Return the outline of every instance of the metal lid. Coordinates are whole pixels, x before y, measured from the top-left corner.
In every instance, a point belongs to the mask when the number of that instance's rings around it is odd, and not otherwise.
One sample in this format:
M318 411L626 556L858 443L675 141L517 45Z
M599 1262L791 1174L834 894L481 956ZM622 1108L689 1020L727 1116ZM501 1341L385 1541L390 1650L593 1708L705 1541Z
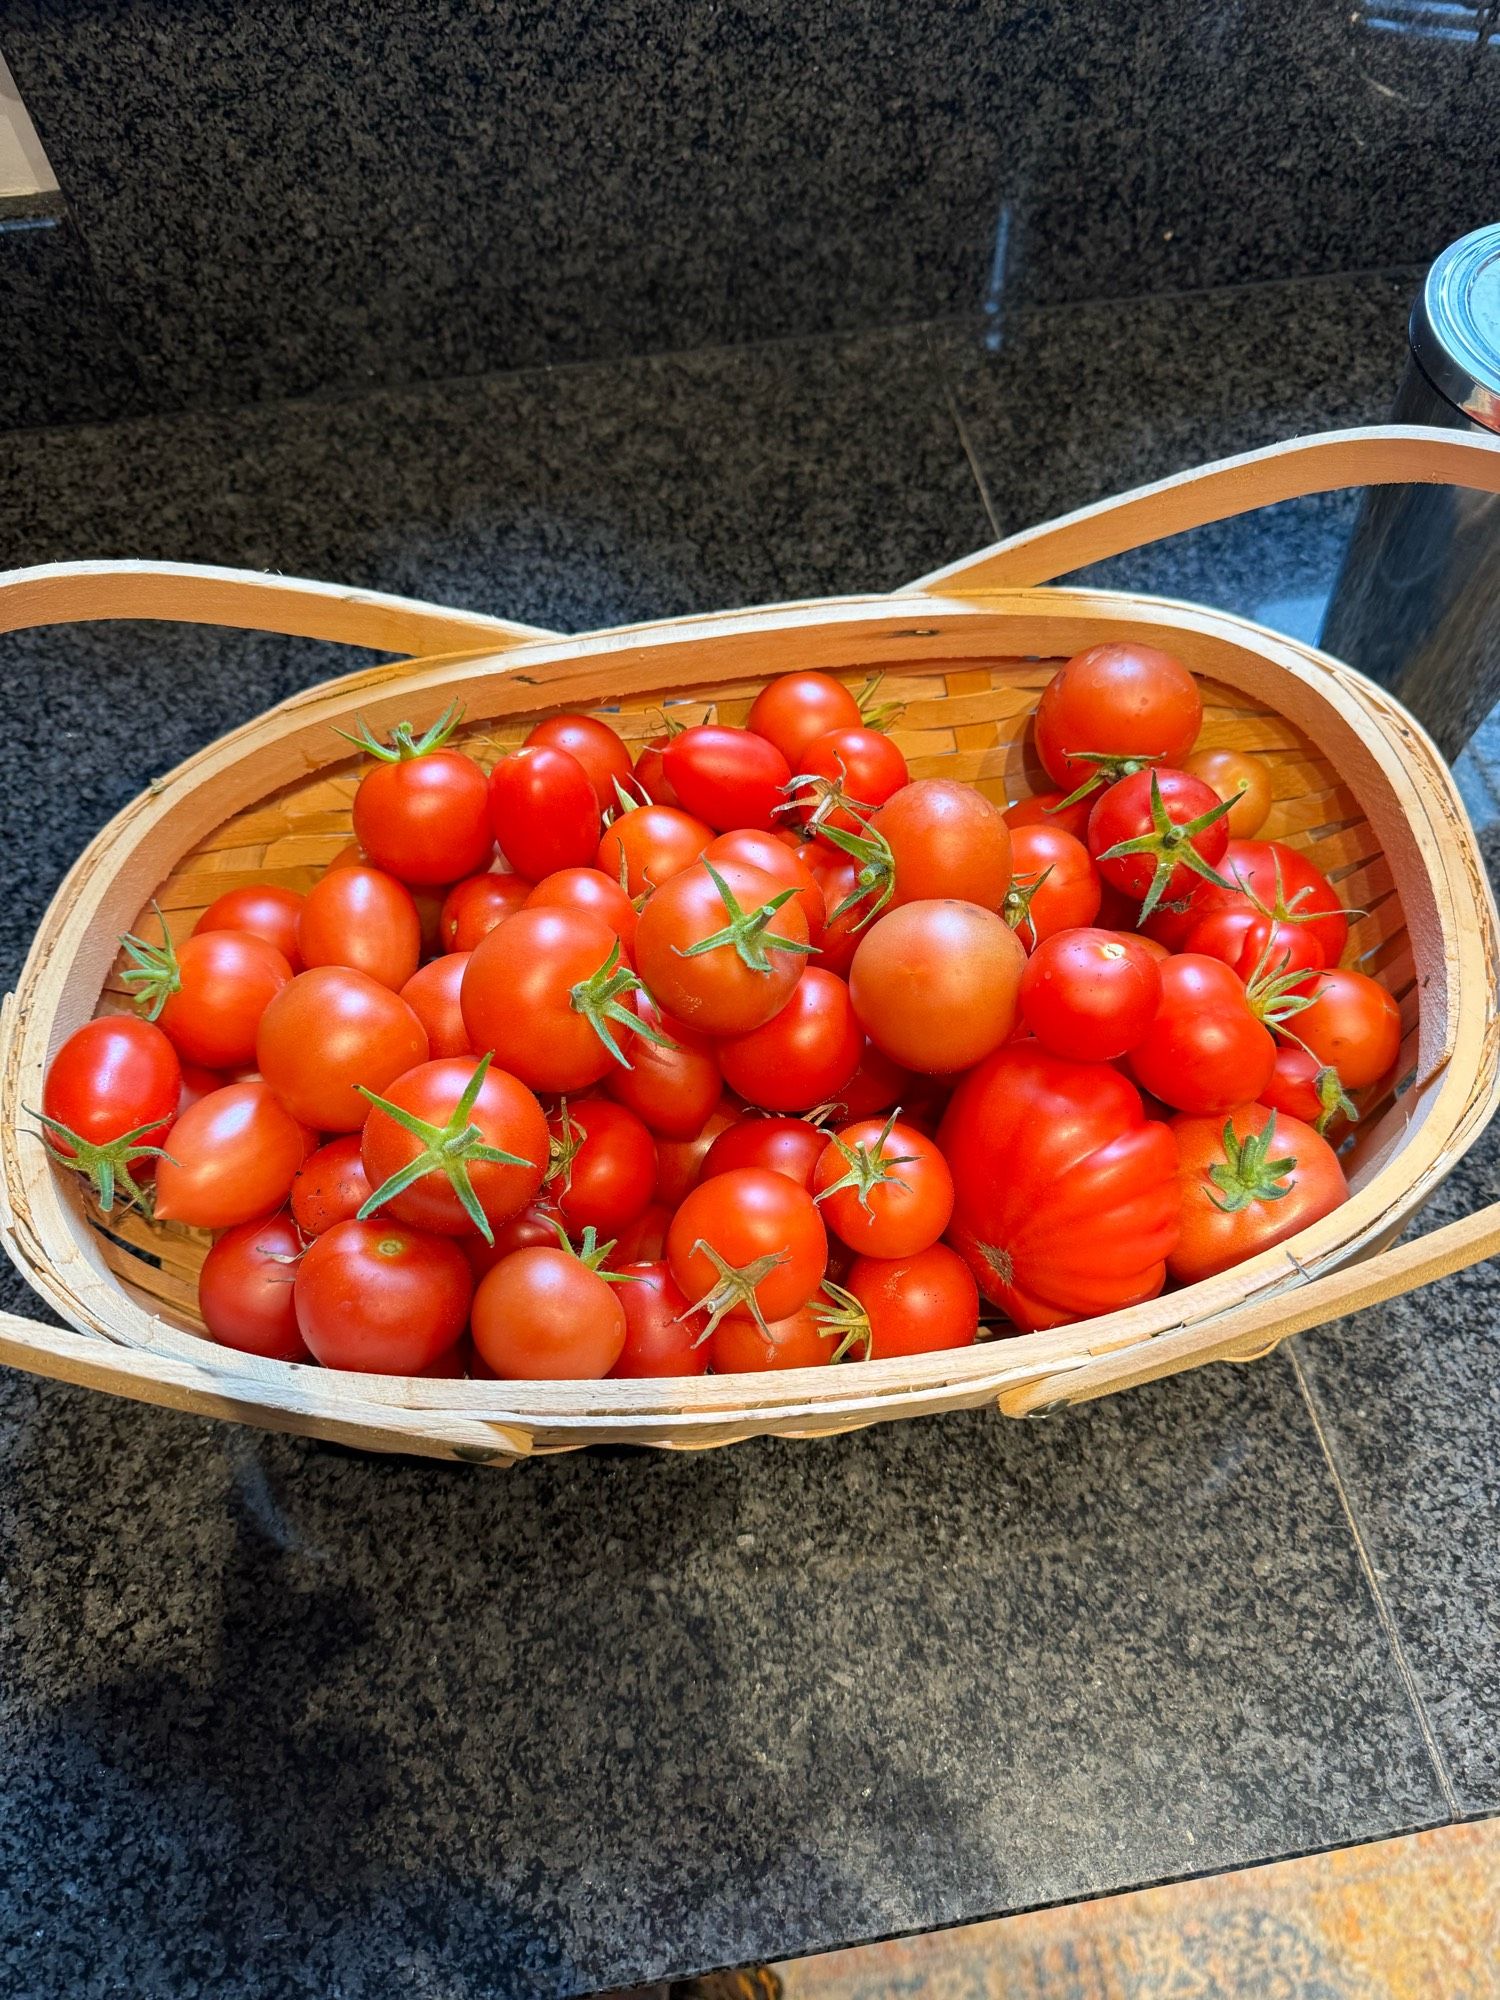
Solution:
M1500 432L1500 222L1472 232L1445 250L1432 266L1411 314L1410 342L1417 361L1438 391L1459 409L1490 430Z

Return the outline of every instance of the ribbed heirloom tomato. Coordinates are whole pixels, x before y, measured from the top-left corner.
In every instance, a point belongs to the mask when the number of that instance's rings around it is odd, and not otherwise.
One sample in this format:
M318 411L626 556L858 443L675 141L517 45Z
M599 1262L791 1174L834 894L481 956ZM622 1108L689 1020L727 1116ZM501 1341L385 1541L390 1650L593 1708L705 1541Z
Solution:
M417 1015L398 994L356 970L331 966L314 968L297 976L280 992L262 1017L256 1043L256 1061L262 1077L297 1119L326 1133L358 1130L370 1109L359 1086L378 1091L429 1056L428 1038Z
M1180 1117L1172 1121L1181 1156L1182 1226L1179 1241L1168 1262L1177 1281L1188 1284L1213 1275L1291 1237L1345 1202L1348 1192L1344 1174L1330 1145L1311 1126L1257 1104L1238 1107L1227 1119Z
M493 853L485 772L473 759L446 743L462 712L454 705L421 738L414 738L409 723L400 723L383 743L362 726L353 741L377 762L360 781L353 803L354 835L374 866L409 884L445 884L482 869Z
M1024 1329L1048 1327L1110 1311L1157 1296L1180 1231L1176 1141L1166 1125L1145 1118L1138 1091L1108 1065L1067 1062L1024 1042L995 1052L959 1085L937 1136L953 1175L957 1199L948 1239L963 1254L983 1293Z

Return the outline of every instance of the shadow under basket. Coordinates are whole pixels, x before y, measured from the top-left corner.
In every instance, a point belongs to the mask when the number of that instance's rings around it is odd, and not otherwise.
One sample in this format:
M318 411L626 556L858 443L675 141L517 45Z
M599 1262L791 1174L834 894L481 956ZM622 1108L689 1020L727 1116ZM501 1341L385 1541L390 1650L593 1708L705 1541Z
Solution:
M894 1418L983 1404L1031 1416L1213 1360L1250 1360L1295 1333L1470 1264L1500 1248L1500 1211L1493 1209L1398 1248L1388 1247L1491 1117L1497 1096L1496 914L1472 831L1447 769L1420 728L1390 697L1338 662L1238 618L1160 599L1035 586L1126 549L1273 501L1360 483L1440 481L1500 491L1500 442L1435 431L1367 430L1296 441L1192 472L1035 529L895 594L726 613L573 638L388 597L231 571L117 563L54 566L0 577L0 630L109 618L152 618L278 631L411 656L305 692L195 756L131 804L90 845L55 896L0 1023L0 1228L9 1254L72 1331L0 1315L0 1361L129 1397L371 1448L491 1463L602 1442L699 1449L768 1433L812 1438ZM53 1168L23 1107L38 1104L50 1054L92 1014L125 1006L115 945L157 899L179 939L217 894L263 880L305 890L347 839L358 764L335 731L361 714L377 730L463 703L462 745L489 764L548 712L597 711L633 745L659 729L664 706L741 721L757 688L777 672L815 666L855 683L877 670L903 711L893 732L915 775L960 777L1000 803L1046 785L1030 760L1028 722L1042 686L1064 658L1113 637L1167 648L1200 676L1206 709L1201 746L1235 746L1268 761L1277 800L1264 832L1307 853L1356 909L1346 961L1378 976L1400 1002L1404 1039L1395 1087L1368 1098L1346 1159L1352 1194L1336 1213L1219 1277L1103 1317L956 1351L777 1373L643 1381L525 1383L373 1377L265 1361L223 1349L203 1336L195 1288L208 1236L130 1215L103 1222L74 1177Z

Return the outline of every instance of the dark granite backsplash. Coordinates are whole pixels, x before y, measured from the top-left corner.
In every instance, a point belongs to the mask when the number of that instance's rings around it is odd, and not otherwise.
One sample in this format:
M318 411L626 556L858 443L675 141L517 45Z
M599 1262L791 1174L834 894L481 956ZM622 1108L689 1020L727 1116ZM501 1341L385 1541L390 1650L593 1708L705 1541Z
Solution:
M55 338L29 341L0 391L0 424L40 423L128 408L242 402L318 390L931 319L1016 295L1031 303L1177 290L1285 275L1424 262L1454 236L1492 217L1500 141L1500 44L1489 7L1402 0L1367 8L1333 0L975 0L931 7L876 0L789 7L772 0L606 0L594 5L472 0L18 0L0 26L3 48L71 206L82 254L70 264L0 235L0 296L13 323L45 320Z

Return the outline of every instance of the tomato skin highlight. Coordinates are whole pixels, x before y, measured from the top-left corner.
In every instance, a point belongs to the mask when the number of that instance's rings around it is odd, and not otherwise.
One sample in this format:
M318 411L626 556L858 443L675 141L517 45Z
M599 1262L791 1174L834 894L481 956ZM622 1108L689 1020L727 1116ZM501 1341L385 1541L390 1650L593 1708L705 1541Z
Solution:
M489 777L489 811L495 839L514 871L535 883L559 870L585 866L594 860L600 836L600 807L590 775L570 752L541 742L524 747L497 762Z
M290 1211L297 1228L307 1237L320 1235L336 1223L354 1218L373 1190L364 1170L359 1133L348 1133L328 1141L309 1154L297 1172L290 1191Z
M1377 1082L1393 1068L1399 1058L1402 1035L1400 1011L1395 999L1376 981L1349 968L1334 968L1319 975L1313 988L1313 1004L1293 1018L1290 1028L1320 1062L1336 1070L1346 1090L1359 1090Z
M296 1226L285 1213L239 1225L219 1236L200 1267L197 1302L209 1333L221 1346L285 1362L307 1362L312 1358L299 1330L293 1297L297 1264L303 1247Z
M1086 649L1063 664L1042 693L1034 723L1036 750L1050 778L1067 794L1097 774L1097 765L1072 753L1089 752L1154 764L1171 764L1190 752L1202 722L1202 702L1196 682L1180 661L1160 650L1130 642L1110 642Z
M418 1018L427 1034L430 1055L434 1058L473 1055L460 1004L461 983L471 954L467 952L452 952L429 962L418 969L400 990L400 997Z
M1091 926L1100 914L1102 883L1084 842L1055 826L1027 824L1016 828L1012 835L1013 877L999 912L1016 933L1028 955L1045 939L1059 932Z
M1191 1284L1219 1273L1291 1237L1340 1206L1348 1197L1347 1183L1333 1148L1308 1124L1258 1105L1241 1105L1225 1118L1180 1116L1172 1121L1181 1159L1182 1226L1179 1242L1169 1259L1170 1274L1181 1283ZM1291 1165L1273 1184L1282 1192L1225 1209L1225 1188L1214 1181L1213 1171L1226 1172L1225 1122L1238 1141L1269 1136L1269 1159Z
M353 968L396 992L417 969L421 952L421 920L410 890L392 876L376 869L352 865L330 870L308 891L299 922L299 950L307 968L333 965Z
M775 745L794 772L803 768L798 760L815 739L833 730L860 727L863 720L859 704L853 693L839 681L814 669L780 675L763 688L753 701L746 726Z
M977 1337L980 1299L975 1279L963 1258L946 1244L936 1243L915 1253L894 1258L858 1257L843 1283L866 1312L870 1330L867 1358L873 1360L971 1346Z
M814 1171L830 1143L829 1133L801 1119L789 1116L741 1118L716 1136L701 1167L700 1182L729 1171L750 1167L780 1173L811 1193Z
M831 730L811 742L802 753L795 776L808 776L837 785L845 798L868 812L883 805L911 781L905 757L889 736L862 725ZM841 804L821 816L819 823L848 832L860 831L860 821ZM789 795L798 804L813 800L815 820L820 810L808 789Z
M1066 1062L1027 1042L997 1050L960 1083L937 1135L953 1175L957 1198L948 1239L966 1260L983 1294L1026 1330L1059 1325L1150 1299L1160 1293L1180 1228L1177 1140L1165 1124L1145 1119L1140 1097L1130 1082L1109 1065Z
M166 1000L155 1021L186 1062L217 1070L237 1068L253 1060L258 1024L268 1004L292 980L292 968L283 955L263 939L244 931L216 930L188 937L176 950L179 986Z
M615 1238L652 1203L657 1173L656 1147L651 1134L641 1119L625 1106L605 1098L585 1098L568 1104L568 1118L580 1143L567 1173L548 1182L547 1193L557 1205L572 1236L593 1225L600 1238Z
M454 1241L379 1218L340 1222L310 1244L297 1270L294 1298L299 1328L314 1357L326 1367L359 1372L399 1375L422 1373L453 1347L463 1332L474 1290L469 1265Z
M786 758L769 740L748 730L715 724L700 724L683 729L664 747L662 770L686 811L721 832L736 828L771 830L792 774Z
M325 1133L359 1130L370 1108L356 1086L380 1092L401 1073L428 1059L430 1045L419 1018L397 993L353 969L332 966L314 968L295 977L265 1011L257 1037L256 1059L261 1075L294 1117Z
M969 1068L1002 1043L1013 1030L1025 954L1013 931L994 913L969 904L945 901L909 904L883 914L863 935L850 969L849 988L855 1013L869 1039L892 1059L915 1071L945 1073Z
M781 1174L749 1167L720 1174L699 1184L679 1205L668 1231L666 1259L675 1282L694 1305L713 1294L722 1273L700 1245L707 1244L730 1266L740 1270L767 1256L776 1260L753 1285L753 1296L762 1316L769 1322L788 1318L808 1302L820 1285L827 1264L827 1236L812 1196Z
M304 899L298 892L269 883L228 891L209 904L194 926L193 935L220 929L248 932L261 938L281 953L294 973L303 969L297 942L297 930Z
M946 899L966 901L996 912L1003 906L1012 876L1012 834L997 809L970 785L943 779L921 779L904 785L872 816L872 828L886 839L894 860L893 905Z
M1027 826L1046 827L1065 832L1082 843L1086 841L1088 822L1096 795L1089 795L1071 805L1063 804L1067 794L1060 790L1047 792L1014 802L1005 808L1002 816L1013 833ZM1016 872L1021 872L1017 863Z
M621 882L632 899L648 894L697 861L714 837L714 830L703 821L673 806L647 805L619 815L601 835L594 864L613 881Z
M617 733L604 722L588 715L560 715L544 719L529 732L523 748L544 745L568 752L585 770L593 786L601 813L617 806L616 781L623 786L633 773L630 753Z
M1176 1109L1200 1115L1218 1115L1257 1098L1274 1071L1276 1047L1273 1035L1252 1012L1238 976L1219 960L1181 953L1160 963L1161 998L1153 1023L1127 1056L1131 1073L1146 1091Z
M809 934L800 903L795 896L774 912L762 934L763 968L747 963L733 943L721 943L702 953L695 948L727 929L733 913L719 886L721 882L747 916L763 910L785 891L771 876L731 861L721 866L703 863L681 871L651 895L640 915L635 943L638 971L658 1004L693 1030L712 1035L739 1035L768 1021L783 1006L803 975Z
M589 865L559 869L538 881L526 896L523 907L552 907L578 909L599 917L615 931L627 953L633 952L637 921L637 912L631 899L617 881L610 878L593 865L591 853Z
M472 1305L472 1332L477 1352L500 1379L543 1380L603 1379L615 1367L626 1342L626 1318L617 1290L568 1251L538 1247L518 1251L494 1267L481 1282Z
M1223 890L1200 880L1183 912L1157 912L1150 921L1151 931L1173 950L1180 950L1194 925L1212 911L1227 908L1253 908L1252 896L1274 911L1279 876L1284 902L1321 945L1327 967L1336 967L1348 941L1348 918L1342 913L1340 895L1313 864L1297 850L1277 841L1232 838L1216 866L1219 873L1239 887Z
M136 1016L106 1016L87 1022L66 1039L49 1064L43 1089L42 1111L90 1144L103 1145L145 1125L140 1144L161 1145L178 1114L183 1084L182 1064L170 1040L159 1027ZM56 1133L52 1143L64 1154L71 1150Z
M1275 799L1270 771L1266 759L1229 748L1198 750L1183 760L1182 768L1210 785L1221 799L1234 801L1225 820L1232 838L1252 838L1260 832Z
M1154 1021L1161 996L1161 979L1154 953L1140 940L1111 931L1082 928L1056 934L1043 941L1029 959L1020 984L1020 1014L1040 1043L1053 1054L1075 1061L1104 1062L1120 1057L1142 1039Z
M1198 920L1183 945L1186 952L1221 959L1247 984L1254 978L1305 970L1309 976L1288 989L1295 993L1313 992L1325 962L1321 944L1311 926L1275 920L1246 907L1218 909Z
M484 1145L517 1156L519 1164L470 1159L466 1167L477 1203L492 1227L514 1216L539 1193L548 1158L548 1129L541 1107L526 1086L500 1067L487 1068L467 1119ZM430 1059L395 1079L379 1095L391 1105L440 1128L451 1119L477 1070L473 1058ZM457 1236L475 1226L446 1174L436 1167L381 1203L377 1214L434 1234ZM362 1156L366 1175L375 1191L422 1155L422 1141L378 1105L373 1105L362 1132Z
M491 932L474 949L461 988L462 1011L473 1047L492 1051L498 1064L534 1091L573 1093L600 1081L615 1063L607 1046L571 998L575 989L593 978L620 948L617 936L602 919L581 909L522 908ZM611 1030L628 1060L635 1037L617 1022Z
M278 1101L264 1081L227 1085L200 1100L179 1117L172 1129L172 1156L157 1161L155 1212L157 1217L215 1231L263 1217L281 1206L315 1138Z
M866 1044L846 984L833 974L814 964L804 971L786 1003L767 1021L745 1033L721 1037L717 1056L725 1081L749 1103L776 1112L804 1112L834 1097L854 1074Z
M709 1345L701 1336L704 1323L700 1315L694 1315L662 1260L621 1264L614 1268L631 1281L615 1288L626 1322L625 1343L609 1374L619 1380L703 1375L708 1369Z
M529 901L534 885L526 878L513 872L491 872L475 875L453 884L443 900L439 920L439 939L445 954L471 952L490 931Z
M437 886L474 873L486 865L493 854L487 778L478 764L460 750L439 747L417 756L376 763L361 779L353 803L353 833L374 867L407 884Z

